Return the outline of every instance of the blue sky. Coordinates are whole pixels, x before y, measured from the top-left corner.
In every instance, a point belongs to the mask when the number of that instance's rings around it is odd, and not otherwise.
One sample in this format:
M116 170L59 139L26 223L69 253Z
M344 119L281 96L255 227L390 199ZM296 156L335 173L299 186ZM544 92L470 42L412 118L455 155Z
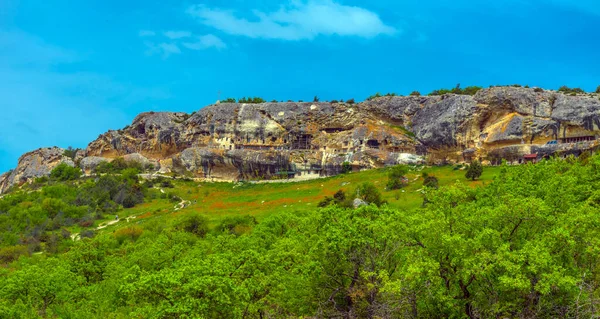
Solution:
M596 0L484 0L374 0L368 1L336 0L302 0L280 1L261 0L150 1L64 1L2 0L0 7L0 172L16 166L20 154L43 146L84 147L104 131L124 127L141 111L194 111L215 101L220 90L222 97L260 96L270 100L311 100L316 94L323 100L354 98L360 100L377 91L407 94L416 89L424 93L443 87L518 83L553 88L566 85L593 90L600 84L600 3Z

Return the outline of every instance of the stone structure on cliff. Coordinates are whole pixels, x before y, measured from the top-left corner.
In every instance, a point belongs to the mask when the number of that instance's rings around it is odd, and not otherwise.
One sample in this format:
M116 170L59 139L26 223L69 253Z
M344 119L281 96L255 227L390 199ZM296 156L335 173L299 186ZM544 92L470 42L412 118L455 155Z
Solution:
M538 154L542 157L557 154L575 154L597 147L600 130L600 100L597 94L564 95L555 91L510 87L496 87L480 90L476 95L410 96L406 97L394 96L383 97L357 104L335 103L273 103L251 104L224 103L208 106L191 115L184 113L152 112L139 114L127 128L103 134L76 155L74 160L88 173L102 161L125 156L148 163L162 172L172 171L204 178L224 180L259 179L327 176L340 173L344 162L349 162L354 170L381 167L405 162L415 163L425 158L431 163L462 162L476 158L492 164L504 159L519 161L524 154ZM56 149L51 152L42 150L23 155L15 172L0 176L0 193L11 186L48 173L53 166L62 161L73 164Z

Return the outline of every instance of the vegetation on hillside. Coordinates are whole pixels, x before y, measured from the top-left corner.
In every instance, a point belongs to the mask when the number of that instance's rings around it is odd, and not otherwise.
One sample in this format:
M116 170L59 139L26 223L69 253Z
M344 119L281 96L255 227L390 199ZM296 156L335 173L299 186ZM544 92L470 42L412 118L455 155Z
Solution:
M461 88L460 84L457 84L455 88L451 89L443 89L435 90L428 94L431 96L439 95L452 94L471 95L475 95L478 91L482 89L482 87L476 86L470 86L465 88Z
M104 178L134 186L140 182L122 180L124 176L103 176L95 180L49 182L38 191L12 193L0 199L1 229L13 229L11 237L3 234L1 260L6 265L0 269L0 318L279 318L284 317L401 318L589 318L597 316L600 300L600 230L600 155L595 155L584 159L548 160L535 165L500 166L493 181L486 177L492 169L486 169L481 178L488 182L457 181L452 169L435 169L440 188L429 187L415 193L411 184L402 189L418 195L420 202L415 209L398 209L389 195L398 191L381 191L390 169L346 175L326 180L289 185L232 185L223 183L197 185L192 182L176 182L174 191L181 197L221 198L220 202L237 201L238 212L225 216L216 215L220 208L199 206L205 213L179 211L128 223L92 237L74 241L61 239L61 247L40 255L24 256L17 260L3 256L27 254L27 245L19 243L20 234L28 234L35 216L59 215L78 207L91 207L112 192L104 192ZM262 195L256 190L289 199L297 206L290 209L276 208L260 219L246 215L252 209L241 195L246 193L255 203ZM333 193L333 204L321 209L300 203L290 193L307 194L315 188ZM353 209L342 204L355 196L380 204ZM333 188L342 181L357 183L349 185L356 193ZM76 205L79 192L92 199L82 206ZM268 206L258 203L259 209L266 210ZM65 205L56 210L58 200Z

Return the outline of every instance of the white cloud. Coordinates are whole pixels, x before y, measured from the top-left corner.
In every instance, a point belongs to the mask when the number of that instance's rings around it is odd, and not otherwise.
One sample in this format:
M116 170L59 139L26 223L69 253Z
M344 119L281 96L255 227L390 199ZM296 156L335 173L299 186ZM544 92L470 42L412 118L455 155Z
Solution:
M319 35L357 36L357 37L370 38L380 35L393 35L399 31L395 28L384 24L376 13L360 7L342 5L331 0L309 0L308 2L292 1L291 4L274 12L253 11L253 22L245 18L237 17L233 11L207 7L203 5L195 5L187 9L187 13L196 18L203 24L229 34L255 38L293 40L312 39Z
M154 31L148 30L140 30L139 32L139 36L142 37L150 37L155 36L156 33Z
M226 48L226 44L217 36L210 34L197 37L197 41L193 42L186 42L182 43L183 46L191 50L201 50L213 47L217 49L222 49Z
M173 40L178 39L191 37L192 35L192 33L188 31L167 31L163 33L166 37Z
M173 43L162 43L156 44L152 42L145 42L145 46L146 45L148 49L145 54L151 55L160 54L163 58L164 59L168 58L170 55L175 54L180 54L181 52L180 48L175 44Z

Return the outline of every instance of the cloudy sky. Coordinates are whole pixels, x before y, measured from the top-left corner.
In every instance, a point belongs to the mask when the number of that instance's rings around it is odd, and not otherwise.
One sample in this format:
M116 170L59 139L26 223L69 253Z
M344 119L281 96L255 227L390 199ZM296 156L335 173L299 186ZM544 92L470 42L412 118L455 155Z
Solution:
M145 1L67 1L1 0L0 8L0 172L15 166L21 153L43 146L82 147L106 130L124 127L141 111L196 111L222 97L260 96L270 100L309 100L317 94L322 100L354 98L360 100L378 91L406 94L416 89L424 93L443 87L520 83L551 88L567 85L593 90L600 84L600 0L369 0L301 0L279 1L265 0Z

